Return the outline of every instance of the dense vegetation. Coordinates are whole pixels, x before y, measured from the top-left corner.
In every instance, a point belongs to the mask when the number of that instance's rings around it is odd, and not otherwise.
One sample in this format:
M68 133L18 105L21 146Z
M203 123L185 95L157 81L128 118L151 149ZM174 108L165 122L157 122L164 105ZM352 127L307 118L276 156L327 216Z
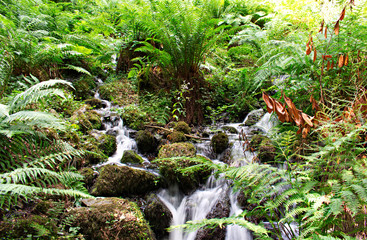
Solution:
M116 150L116 140L109 136L93 137L90 130L102 128L100 117L93 109L100 103L93 98L94 92L99 87L99 96L125 108L118 110L126 125L135 130L144 130L147 125L165 128L172 122L184 121L192 126L241 121L251 110L262 108L274 113L281 121L270 140L275 147L275 160L267 165L255 158L253 163L239 168L214 164L204 159L194 157L203 169L214 169L233 181L233 185L246 196L248 205L256 206L245 210L240 216L186 224L187 228L213 227L224 224L239 224L251 229L262 239L277 237L282 240L285 231L289 238L336 239L365 239L367 235L367 155L366 151L367 57L367 2L363 0L301 1L182 0L151 1L139 0L98 0L94 1L72 0L0 0L0 201L1 233L18 215L23 217L31 212L43 214L38 205L50 199L54 202L46 214L58 223L51 226L35 218L28 225L24 236L11 235L13 238L58 236L81 237L63 212L63 208L78 205L80 198L93 198L88 192L88 176L84 167L104 161ZM262 226L263 221L270 222L274 229L271 233ZM290 226L297 225L300 230L299 237ZM97 78L105 82L101 87L97 86Z

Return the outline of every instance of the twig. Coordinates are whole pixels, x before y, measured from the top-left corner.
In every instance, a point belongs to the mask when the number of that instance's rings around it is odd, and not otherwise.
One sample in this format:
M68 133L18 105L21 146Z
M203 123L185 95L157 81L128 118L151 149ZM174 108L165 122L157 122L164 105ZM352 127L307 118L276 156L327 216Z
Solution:
M157 126L147 125L144 127L159 129L164 131L171 132L172 134L173 130ZM187 136L185 137L201 140L211 140L208 138L202 138L195 136L187 134L184 134L184 136Z

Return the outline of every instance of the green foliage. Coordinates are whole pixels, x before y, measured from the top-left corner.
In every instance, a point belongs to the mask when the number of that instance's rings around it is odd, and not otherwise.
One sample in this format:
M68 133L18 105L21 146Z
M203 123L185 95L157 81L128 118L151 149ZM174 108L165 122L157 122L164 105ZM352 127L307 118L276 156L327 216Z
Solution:
M52 136L52 128L63 129L63 123L57 118L47 113L24 110L32 104L35 104L43 99L55 96L64 97L63 92L55 87L58 85L63 85L71 87L71 84L62 80L51 80L39 83L13 97L7 105L0 105L0 137L1 154L2 158L0 164L2 168L0 176L0 205L5 206L9 209L16 205L18 200L23 200L34 199L41 194L54 195L66 195L74 197L89 197L80 183L81 175L75 173L68 169L69 164L75 158L80 158L85 152L73 148L68 144L60 141L50 142L42 133L35 129L48 129L44 131ZM62 188L53 187L57 184L61 184Z

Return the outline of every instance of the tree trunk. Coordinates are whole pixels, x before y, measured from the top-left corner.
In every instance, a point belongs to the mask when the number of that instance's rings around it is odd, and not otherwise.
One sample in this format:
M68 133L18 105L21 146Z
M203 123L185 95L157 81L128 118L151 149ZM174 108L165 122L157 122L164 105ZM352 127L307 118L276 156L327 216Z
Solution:
M189 91L185 94L186 99L185 106L186 114L185 118L185 122L189 124L198 125L203 123L204 117L201 102L201 94L200 90L203 84L204 79L202 75L198 73L190 73L187 80L188 84Z

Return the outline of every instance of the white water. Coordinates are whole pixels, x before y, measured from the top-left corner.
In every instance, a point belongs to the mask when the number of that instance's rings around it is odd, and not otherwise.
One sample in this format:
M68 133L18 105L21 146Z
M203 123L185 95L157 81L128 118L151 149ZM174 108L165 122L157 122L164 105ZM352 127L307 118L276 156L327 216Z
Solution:
M231 207L229 216L241 214L242 210L237 201L238 193L234 193L230 190L226 181L222 179L216 180L213 175L208 180L207 184L190 195L186 196L180 193L177 186L169 190L162 190L158 195L163 203L169 208L173 216L171 226L181 225L189 221L196 221L204 219L212 209L220 198L229 194ZM231 149L231 156L234 160L230 166L242 166L252 161L257 154L249 151L244 151L247 146L243 141L239 141L239 134L232 134L228 133L229 140L233 145ZM226 240L252 240L252 235L247 229L239 226L227 226ZM191 232L184 232L182 229L178 228L170 232L169 240L195 240L197 231ZM255 126L267 132L274 126L275 122L269 123L270 118L270 114L265 114ZM228 124L224 127L233 127L240 133L242 130L249 140L252 135L251 130L253 127L244 126L243 122L235 124ZM198 153L209 157L208 150L210 147L210 141L206 141L196 144ZM258 114L261 110L256 110L248 114ZM220 155L212 161L219 162Z
M100 109L95 110L102 115L102 119L107 118L111 119L108 121L102 121L105 126L105 130L99 132L103 133L112 132L116 135L117 149L113 155L108 158L108 161L100 165L112 164L123 165L120 162L124 152L127 150L137 149L135 140L129 137L129 133L126 127L124 127L122 119L118 115L112 111L112 107L119 107L117 106L112 106L111 102L101 99L99 95L98 90L94 96L97 99L101 100L105 107Z
M202 189L195 191L192 195L188 196L184 196L180 194L177 186L170 190L166 190L161 191L158 195L162 202L168 207L171 212L173 216L172 222L171 224L172 226L184 224L188 221L196 221L204 219L211 210L220 197L225 196L228 188L227 184L222 180L215 180L214 176L211 176L208 180L206 184ZM185 232L181 229L178 228L170 232L169 239L172 240L195 240L196 235L198 231L190 232Z
M237 199L237 193L232 193L227 182L222 179L216 180L212 174L204 186L190 195L185 196L179 190L177 186L162 190L158 195L161 200L168 208L171 212L173 217L171 226L181 225L189 221L196 221L204 219L220 199L229 195L231 207L230 208L230 216L242 213L242 210L238 204ZM111 109L113 107L109 101L101 100L97 91L95 98L99 99L103 102L105 107L96 111L101 114L103 118L110 116L110 121L104 121L105 129L103 133L112 132L116 135L117 145L117 150L106 162L100 165L111 164L124 165L120 161L125 150L136 149L136 142L130 137L127 129L123 126L123 122L121 118L113 113ZM231 149L231 158L236 160L231 163L231 166L242 166L252 161L256 154L249 151L243 151L246 147L239 139L239 134L228 134L230 142L234 143ZM252 235L247 229L239 226L227 226L226 240L252 240ZM169 236L169 240L195 240L198 231L190 232L184 232L182 229L178 228L170 232ZM261 128L264 132L268 132L274 124L270 119L270 114L265 114L255 126ZM209 157L210 141L205 141L196 145L199 154ZM243 131L248 137L251 137L250 127L244 126L242 122L237 124L229 124L225 126L233 127L239 132ZM220 155L212 161L219 162ZM259 110L255 110L255 115Z

